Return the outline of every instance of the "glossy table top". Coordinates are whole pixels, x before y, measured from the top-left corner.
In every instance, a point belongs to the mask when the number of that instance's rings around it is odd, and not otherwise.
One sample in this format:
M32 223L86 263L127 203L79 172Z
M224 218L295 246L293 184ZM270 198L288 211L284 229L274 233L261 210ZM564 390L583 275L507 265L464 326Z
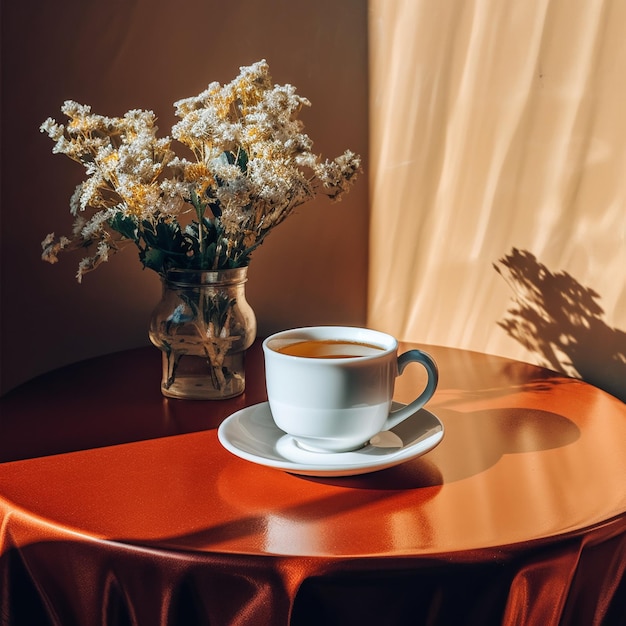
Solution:
M228 554L322 557L392 557L445 555L452 559L510 551L614 524L623 527L626 516L626 405L595 387L527 364L468 351L420 345L434 356L440 367L440 385L427 408L443 422L446 434L438 447L421 457L387 470L355 477L327 478L302 477L241 460L222 448L217 438L217 425L236 410L265 400L262 357L258 342L248 354L246 394L224 402L196 402L166 399L159 394L160 354L151 347L102 357L47 374L0 399L0 506L27 520L21 539L19 523L13 530L15 542L27 543L34 524L40 533L94 538L156 548ZM404 402L412 397L411 386L421 384L422 369L414 367L398 380L396 399Z

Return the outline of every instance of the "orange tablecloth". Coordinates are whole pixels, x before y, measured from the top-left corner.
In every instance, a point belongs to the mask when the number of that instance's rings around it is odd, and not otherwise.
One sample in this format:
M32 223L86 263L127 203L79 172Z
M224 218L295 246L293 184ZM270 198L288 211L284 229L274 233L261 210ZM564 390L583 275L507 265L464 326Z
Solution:
M438 347L425 347L440 364L440 385L428 408L440 418L446 430L442 444L424 456L376 474L341 478L308 478L257 465L229 454L218 442L216 428L226 416L243 407L265 400L261 351L257 343L249 353L246 394L225 402L194 402L166 399L159 394L160 355L152 348L123 352L74 365L38 378L0 399L0 619L2 624L120 625L431 624L609 625L626 623L626 406L602 390L533 366L483 354ZM408 401L422 371L413 367L400 380L395 398Z

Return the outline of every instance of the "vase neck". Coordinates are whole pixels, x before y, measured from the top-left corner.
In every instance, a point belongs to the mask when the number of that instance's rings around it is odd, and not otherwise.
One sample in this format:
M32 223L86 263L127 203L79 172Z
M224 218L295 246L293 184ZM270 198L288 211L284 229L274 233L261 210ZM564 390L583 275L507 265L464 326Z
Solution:
M175 286L187 286L192 285L196 286L207 285L233 285L245 283L247 279L247 266L239 267L240 268L212 270L176 269L167 270L162 277L164 284Z

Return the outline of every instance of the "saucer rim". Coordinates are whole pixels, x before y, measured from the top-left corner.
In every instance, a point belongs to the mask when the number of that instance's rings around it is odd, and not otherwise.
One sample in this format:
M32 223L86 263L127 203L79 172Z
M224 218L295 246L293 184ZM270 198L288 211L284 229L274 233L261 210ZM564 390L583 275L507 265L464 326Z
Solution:
M441 421L431 410L424 408L420 409L413 417L425 412L438 423L439 428L427 438L395 450L387 456L376 459L370 459L360 463L348 463L341 465L334 463L298 463L283 457L281 461L259 454L255 454L241 448L231 441L228 435L228 431L236 423L248 415L258 411L267 412L269 419L268 426L273 427L277 434L275 440L276 444L282 437L293 439L274 424L269 407L269 403L265 401L245 407L229 415L220 425L217 433L219 442L227 451L244 460L260 465L299 475L319 477L327 477L350 476L381 471L419 457L433 450L442 440L446 429ZM320 454L333 456L333 453Z

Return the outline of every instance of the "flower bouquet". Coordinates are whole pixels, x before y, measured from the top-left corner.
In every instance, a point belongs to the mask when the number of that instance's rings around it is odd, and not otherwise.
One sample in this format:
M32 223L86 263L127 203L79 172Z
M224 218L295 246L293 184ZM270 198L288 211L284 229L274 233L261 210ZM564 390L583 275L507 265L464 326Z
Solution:
M135 245L142 265L160 274L166 290L171 272L223 273L248 266L252 254L264 241L268 234L299 206L321 194L339 201L360 172L360 158L349 150L333 160L323 160L312 152L312 143L298 117L301 108L311 104L290 85L273 85L267 62L263 61L241 68L238 76L225 86L213 81L201 94L174 102L178 122L171 128L171 136L158 138L155 113L147 110L130 110L122 117L108 117L92 113L89 106L66 100L61 110L69 120L63 125L50 118L40 126L55 142L53 153L62 153L83 165L88 177L78 185L70 201L70 211L74 219L72 234L56 237L53 233L44 238L42 259L55 264L60 253L75 250L88 251L78 266L78 280L124 247ZM225 364L225 358L234 343L233 324L225 324L224 296L197 290L186 291L170 315L160 319L161 330L151 327L151 338L163 351L169 367L162 386L165 394L176 379L176 367L189 351L207 361L216 386L235 375ZM156 335L174 337L182 332L184 347ZM189 335L188 318L193 318L195 341Z

